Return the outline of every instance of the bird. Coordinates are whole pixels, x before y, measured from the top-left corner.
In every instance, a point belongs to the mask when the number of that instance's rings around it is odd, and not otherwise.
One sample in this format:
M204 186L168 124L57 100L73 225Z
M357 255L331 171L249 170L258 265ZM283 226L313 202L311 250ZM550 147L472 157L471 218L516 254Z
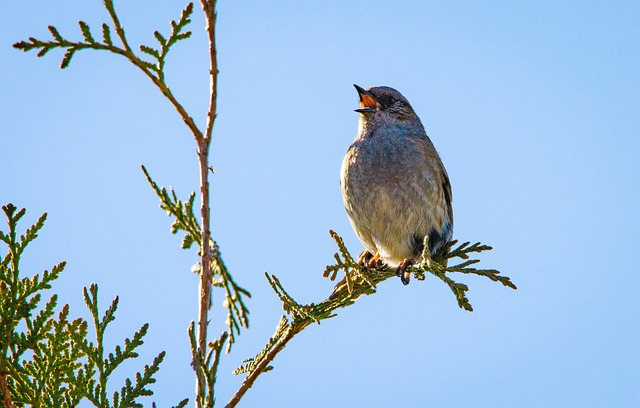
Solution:
M360 108L354 110L359 113L358 131L343 160L340 173L340 182L343 201L349 220L358 238L365 248L360 260L374 270L379 261L396 267L396 272L404 285L409 284L410 278L407 268L418 261L424 249L425 237L428 237L428 250L433 255L453 238L453 225L452 191L448 175L440 157L425 130L424 126L407 99L398 91L388 86L378 86L365 89L354 84L359 96ZM446 267L446 260L441 263Z

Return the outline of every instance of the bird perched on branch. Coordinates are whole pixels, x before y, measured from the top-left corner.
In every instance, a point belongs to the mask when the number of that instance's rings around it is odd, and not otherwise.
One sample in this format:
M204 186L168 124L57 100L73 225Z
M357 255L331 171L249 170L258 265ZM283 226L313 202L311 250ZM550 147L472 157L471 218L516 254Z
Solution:
M396 267L397 274L405 285L409 283L410 275L406 269L418 260L424 249L425 236L428 238L428 249L432 255L453 237L452 193L448 175L440 158L418 117L406 98L395 89L383 86L364 89L354 84L360 99L360 108L355 110L360 114L357 136L348 150L341 167L341 187L344 204L352 226L360 240L372 257L367 264L374 269L379 260Z

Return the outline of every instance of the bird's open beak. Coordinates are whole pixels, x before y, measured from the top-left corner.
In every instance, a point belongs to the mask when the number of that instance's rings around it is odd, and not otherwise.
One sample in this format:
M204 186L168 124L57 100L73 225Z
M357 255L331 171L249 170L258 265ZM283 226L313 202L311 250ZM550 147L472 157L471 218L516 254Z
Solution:
M363 113L368 113L375 112L378 102L374 96L370 92L355 84L354 85L359 95L361 109L355 109L356 112Z

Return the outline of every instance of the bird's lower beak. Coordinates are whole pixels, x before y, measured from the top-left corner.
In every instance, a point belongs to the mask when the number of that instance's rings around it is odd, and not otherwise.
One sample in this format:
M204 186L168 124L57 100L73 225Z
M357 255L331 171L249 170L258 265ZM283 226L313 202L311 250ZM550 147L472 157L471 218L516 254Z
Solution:
M356 112L363 113L368 113L375 112L378 103L376 99L370 92L355 84L354 85L359 95L360 101L360 109L355 109Z

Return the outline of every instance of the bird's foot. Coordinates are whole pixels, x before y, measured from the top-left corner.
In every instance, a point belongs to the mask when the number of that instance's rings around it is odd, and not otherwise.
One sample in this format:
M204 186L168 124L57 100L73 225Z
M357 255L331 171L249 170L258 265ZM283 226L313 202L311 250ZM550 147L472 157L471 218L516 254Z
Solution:
M376 269L381 265L380 258L380 254L377 252L375 256L370 252L366 250L361 253L358 257L357 263L360 265L365 266L370 269Z
M416 262L415 258L406 258L399 264L396 270L396 275L401 278L401 280L404 285L408 285L410 281L410 279L411 273L406 271L408 267L412 265Z
M367 265L370 260L371 260L373 256L369 251L365 250L359 254L357 261L358 264L363 266Z
M380 255L378 252L374 257L369 260L367 264L366 264L369 269L377 269L377 268L379 264Z

